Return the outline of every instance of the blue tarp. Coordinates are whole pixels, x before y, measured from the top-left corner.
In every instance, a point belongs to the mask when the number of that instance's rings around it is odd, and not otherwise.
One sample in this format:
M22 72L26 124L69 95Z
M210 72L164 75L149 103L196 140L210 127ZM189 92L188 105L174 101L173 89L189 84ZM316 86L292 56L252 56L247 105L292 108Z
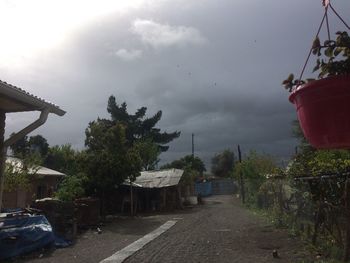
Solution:
M0 259L4 259L9 258L20 255L20 254L27 253L54 243L55 237L50 224L47 220L45 216L41 215L37 215L35 216L24 216L8 218L0 221Z

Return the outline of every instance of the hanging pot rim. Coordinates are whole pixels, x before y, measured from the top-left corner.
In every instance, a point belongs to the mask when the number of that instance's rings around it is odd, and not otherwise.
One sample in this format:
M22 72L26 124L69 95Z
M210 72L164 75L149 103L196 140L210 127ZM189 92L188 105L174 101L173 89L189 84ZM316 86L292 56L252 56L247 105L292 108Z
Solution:
M336 83L332 83L332 82L339 81L348 81L350 84L350 72L349 74L341 75L330 76L328 77L316 80L313 80L307 83L300 85L294 90L292 92L289 97L289 101L294 104L295 104L295 99L297 95L299 96L308 91L323 87L326 88L336 85ZM350 90L350 86L349 84L349 88Z

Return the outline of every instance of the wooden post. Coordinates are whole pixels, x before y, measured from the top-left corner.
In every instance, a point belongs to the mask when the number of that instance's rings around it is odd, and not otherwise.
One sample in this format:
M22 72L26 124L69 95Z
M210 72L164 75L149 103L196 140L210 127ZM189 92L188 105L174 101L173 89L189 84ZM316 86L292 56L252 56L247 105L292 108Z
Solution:
M166 188L161 189L163 190L163 199L162 201L163 205L162 203L163 209L161 210L166 210Z
M244 185L243 174L241 170L240 171L240 176L239 174L240 180L240 189L242 202L244 205L245 201L245 192ZM238 151L239 163L242 163L242 161L240 145L238 145Z
M133 215L136 215L137 214L138 200L138 193L137 188L134 189L135 191L134 190L135 194L135 198L136 196L135 201L134 210Z
M6 117L6 113L2 111L0 111L0 211L1 213L3 196L4 186L4 175L5 169L6 151L7 149L4 144L5 124Z
M132 217L133 215L133 192L132 183L130 179L130 211Z
M183 209L182 199L181 194L181 187L180 183L177 187L178 200L179 204L179 208L182 209Z
M344 250L344 254L343 261L346 262L349 260L350 254L349 248L350 246L350 182L348 178L345 183L344 192L345 205L346 221L346 230L345 237Z

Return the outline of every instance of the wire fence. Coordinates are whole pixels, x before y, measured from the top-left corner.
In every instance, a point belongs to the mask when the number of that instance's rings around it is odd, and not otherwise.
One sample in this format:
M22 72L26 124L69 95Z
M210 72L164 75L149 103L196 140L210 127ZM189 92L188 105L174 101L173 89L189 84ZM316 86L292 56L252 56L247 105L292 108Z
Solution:
M258 208L268 210L274 221L277 225L286 226L308 239L315 245L320 246L325 248L324 252L327 256L336 257L345 261L349 261L350 233L350 181L347 174L342 175L331 175L315 177L305 177L293 179L289 179L281 177L273 177L261 182L246 180L245 185L246 198L248 204L255 204Z

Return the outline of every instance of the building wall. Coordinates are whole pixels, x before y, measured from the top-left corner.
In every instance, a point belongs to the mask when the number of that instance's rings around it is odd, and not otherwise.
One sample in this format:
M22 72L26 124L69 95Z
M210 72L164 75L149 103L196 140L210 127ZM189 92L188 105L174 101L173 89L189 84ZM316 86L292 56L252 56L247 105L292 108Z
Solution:
M9 191L4 191L3 198L3 208L24 208L32 204L34 200L48 197L52 197L54 193L57 189L57 187L61 179L60 177L49 176L45 176L45 177L38 179L32 181L30 186L26 189L22 188L18 189L15 191L7 192Z

